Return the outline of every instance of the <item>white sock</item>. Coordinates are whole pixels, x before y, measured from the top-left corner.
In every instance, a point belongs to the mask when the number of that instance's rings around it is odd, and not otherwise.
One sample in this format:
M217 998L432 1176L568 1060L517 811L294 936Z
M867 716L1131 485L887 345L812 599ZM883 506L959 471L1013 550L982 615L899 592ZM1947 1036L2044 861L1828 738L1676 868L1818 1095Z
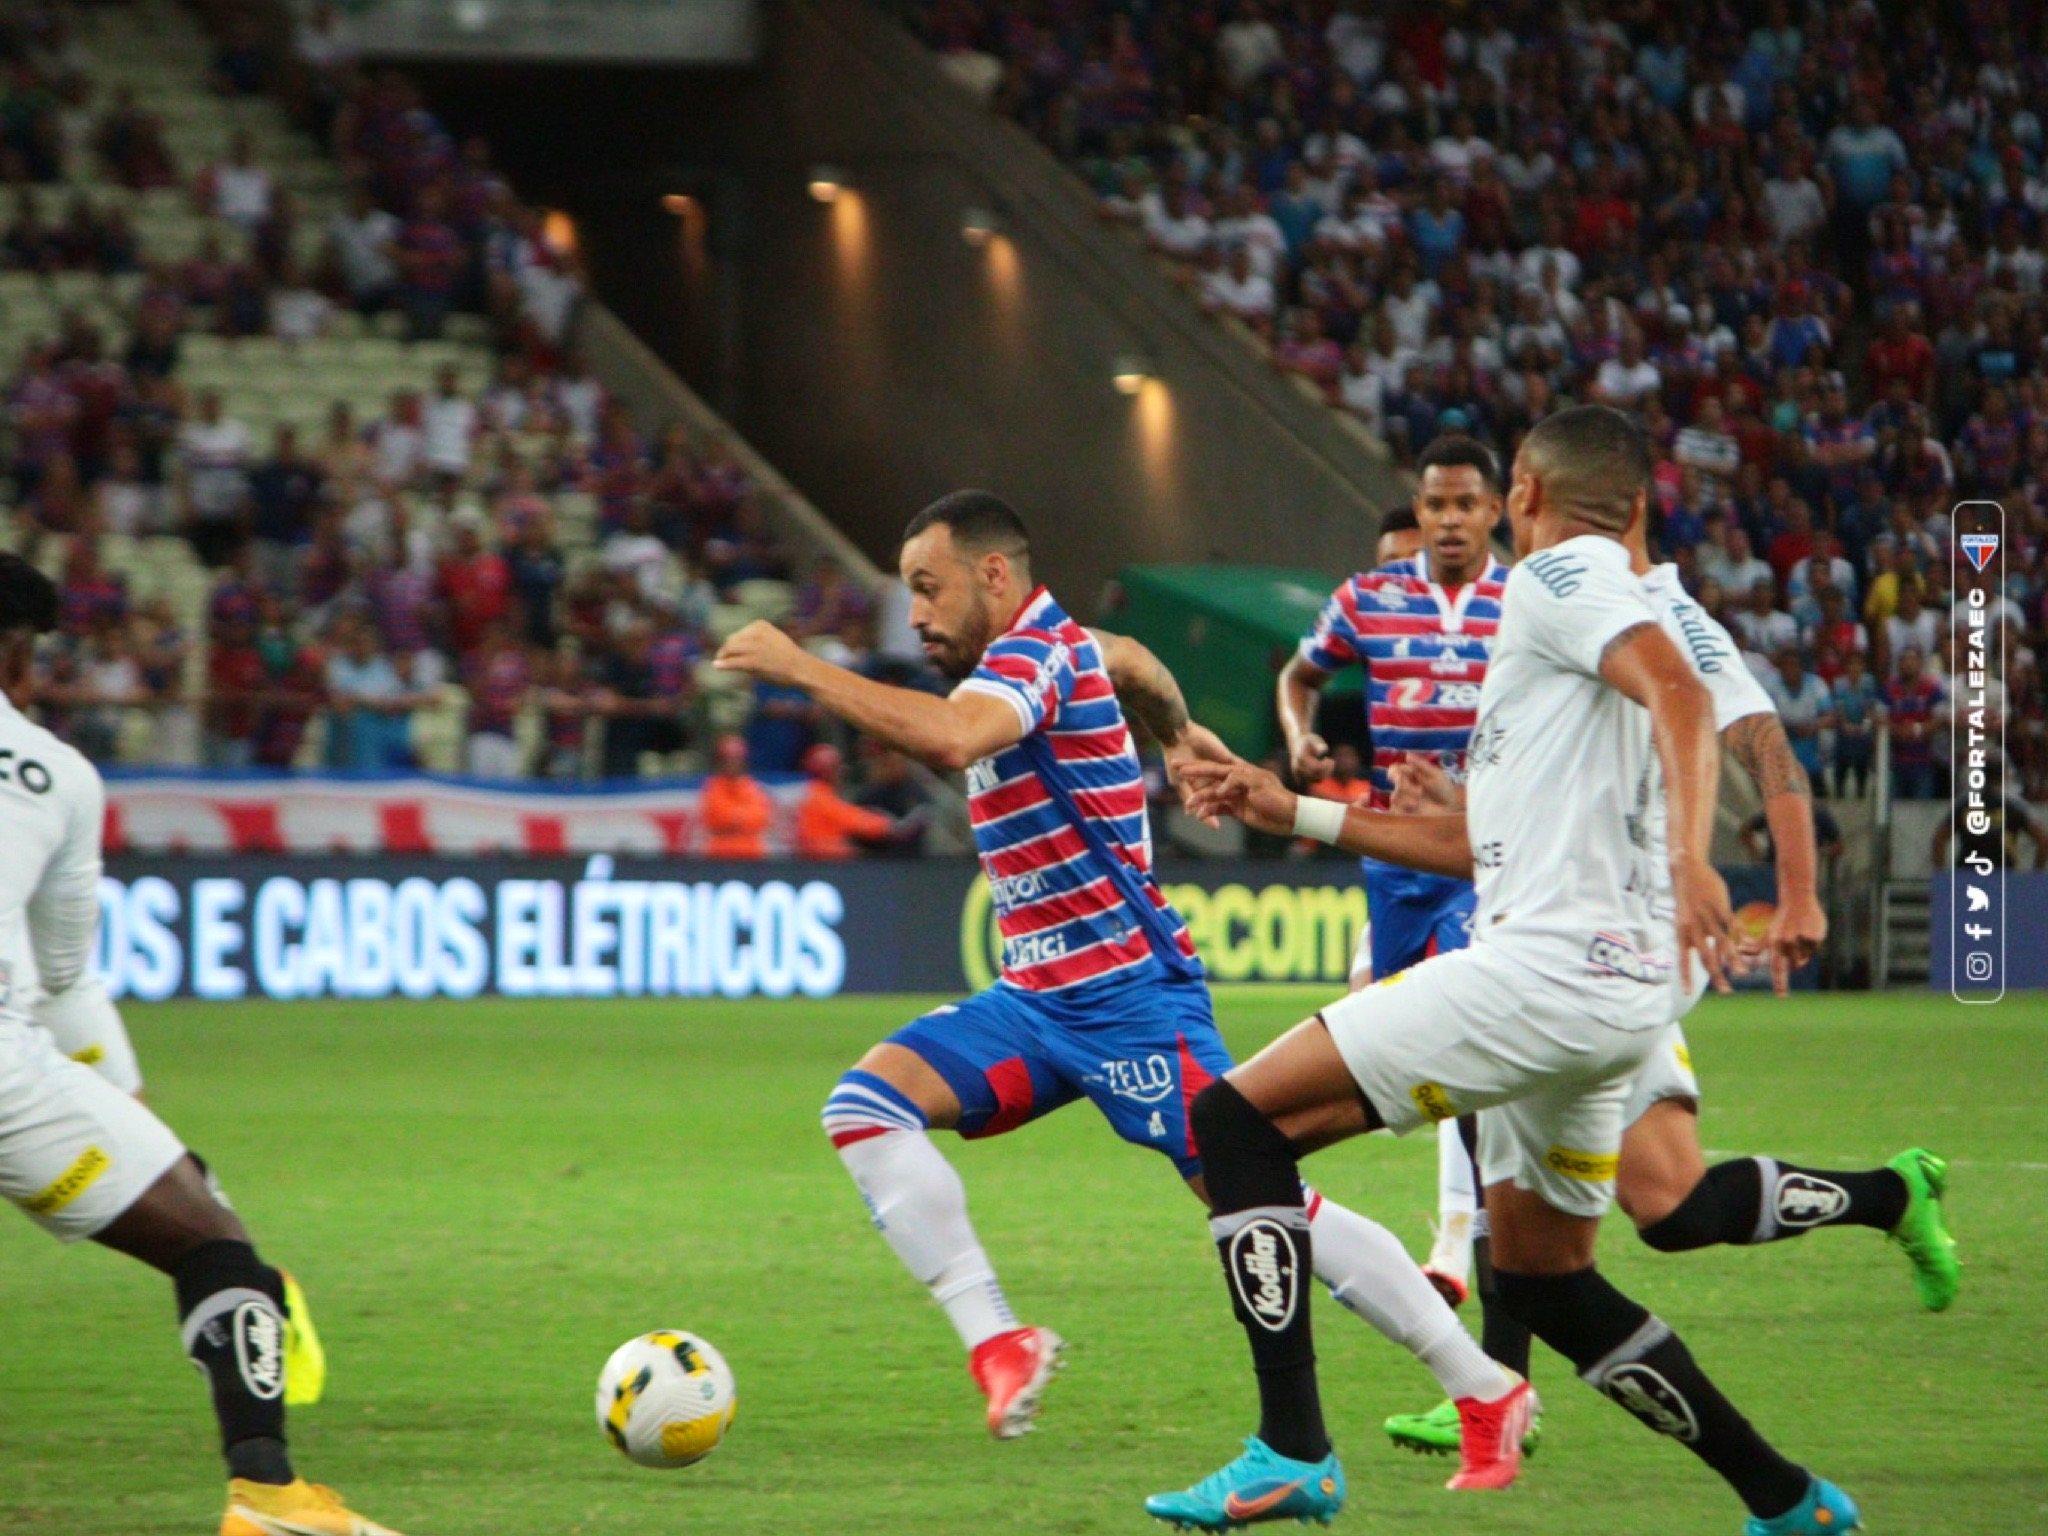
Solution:
M964 1187L955 1169L939 1152L927 1132L893 1129L838 1146L839 1155L868 1203L876 1227L911 1274L928 1287L969 1350L992 1337L1019 1326L968 1219Z
M1476 1232L1475 1219L1479 1204L1473 1162L1455 1118L1438 1123L1438 1175L1439 1219L1428 1263L1432 1269L1469 1283Z
M1369 1323L1386 1337L1410 1351L1435 1376L1448 1397L1495 1400L1514 1388L1516 1377L1484 1353L1394 1235L1380 1224L1317 1195L1310 1201L1310 1228L1315 1272L1339 1303Z

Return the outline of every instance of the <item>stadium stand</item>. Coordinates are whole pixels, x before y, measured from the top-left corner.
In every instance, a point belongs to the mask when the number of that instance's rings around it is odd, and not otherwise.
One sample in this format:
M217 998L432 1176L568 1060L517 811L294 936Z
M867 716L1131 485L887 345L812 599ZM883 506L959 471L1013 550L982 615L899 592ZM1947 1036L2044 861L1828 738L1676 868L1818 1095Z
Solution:
M2038 656L2048 632L2048 310L2043 120L2048 64L2039 10L1992 1L1963 8L1778 0L1747 6L1364 5L1352 0L1165 0L1138 4L901 0L894 8L960 85L1035 134L1097 192L1101 213L1150 248L1198 302L1307 392L1364 425L1404 460L1442 430L1472 431L1507 452L1530 422L1562 404L1597 399L1639 412L1661 447L1655 533L1694 593L1740 635L1824 790L1861 794L1888 728L1893 789L1909 798L1946 791L1950 506L1968 496L2004 502L2012 581L2001 610L2011 662L2003 687L2012 753L2031 797L2048 791L2048 734Z
M737 733L757 771L791 772L823 730L806 705L761 697L705 664L718 639L752 617L775 617L842 659L872 652L875 605L844 541L802 549L769 512L787 489L709 413L632 411L577 356L586 332L629 354L634 343L584 296L572 227L515 199L482 143L453 140L400 75L361 71L315 10L282 59L236 6L204 7L210 27L168 0L8 8L0 31L0 398L6 406L0 537L62 580L66 624L38 679L36 708L104 763L597 777L698 769L719 737Z

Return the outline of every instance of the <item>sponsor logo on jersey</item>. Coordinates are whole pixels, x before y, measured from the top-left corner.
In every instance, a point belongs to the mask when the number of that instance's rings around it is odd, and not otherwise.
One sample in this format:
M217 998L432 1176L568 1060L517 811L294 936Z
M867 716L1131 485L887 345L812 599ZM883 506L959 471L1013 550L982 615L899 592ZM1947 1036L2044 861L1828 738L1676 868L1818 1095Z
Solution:
M1410 1097L1424 1116L1432 1122L1440 1122L1455 1117L1457 1112L1444 1088L1436 1082L1423 1082L1410 1088Z
M1104 1076L1112 1094L1142 1103L1156 1103L1174 1092L1175 1082L1171 1061L1163 1054L1152 1054L1141 1061L1119 1060L1106 1061L1102 1064Z
M87 1147L61 1175L43 1190L22 1203L22 1208L33 1215L48 1216L60 1212L70 1205L103 1176L112 1165L112 1158L102 1149L95 1145Z
M1594 1153L1552 1144L1544 1154L1544 1163L1554 1171L1582 1182L1599 1183L1614 1180L1618 1167L1618 1153Z
M1640 1362L1628 1362L1607 1370L1601 1381L1601 1387L1610 1397L1656 1431L1686 1443L1696 1442L1700 1431L1697 1418L1689 1403L1667 1378L1651 1367Z
M1781 1227L1808 1228L1838 1217L1849 1208L1850 1200L1847 1191L1835 1183L1806 1173L1790 1172L1781 1175L1774 1194L1775 1215Z
M1230 1276L1237 1295L1248 1315L1269 1332L1282 1332L1292 1321L1299 1301L1300 1287L1292 1246L1279 1222L1262 1217L1253 1219L1231 1236L1227 1250Z
M1671 968L1668 962L1658 957L1643 954L1625 939L1612 934L1598 933L1590 941L1586 956L1589 971L1595 974L1610 974L1649 984L1663 985L1669 982Z
M1067 952L1067 941L1064 934L1057 932L1022 935L1003 941L1004 965L1006 969L1019 969L1062 957Z
M990 895L999 909L1004 909L1036 899L1046 888L1045 874L1040 871L1026 871L1015 875L999 877L990 882Z
M231 1328L238 1371L253 1396L266 1401L280 1398L284 1388L283 1321L273 1305L251 1301L240 1304L233 1313Z

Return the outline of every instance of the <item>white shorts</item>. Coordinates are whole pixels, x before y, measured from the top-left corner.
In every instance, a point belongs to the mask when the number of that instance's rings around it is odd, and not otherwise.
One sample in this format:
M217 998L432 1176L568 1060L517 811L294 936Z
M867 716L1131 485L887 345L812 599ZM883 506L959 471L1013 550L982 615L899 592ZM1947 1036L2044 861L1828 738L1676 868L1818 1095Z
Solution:
M1481 1178L1487 1184L1510 1180L1571 1215L1598 1216L1611 1204L1629 1083L1659 1039L1656 1029L1624 1029L1606 1021L1632 1012L1612 1007L1604 987L1566 988L1491 947L1476 947L1431 958L1325 1008L1320 1015L1362 1092L1390 1130L1402 1135L1424 1124L1479 1110Z
M1697 1105L1701 1094L1684 1032L1680 1023L1673 1022L1657 1038L1656 1045L1630 1084L1624 1111L1624 1126L1632 1126L1656 1104L1668 1099L1687 1099Z
M67 1243L95 1235L125 1211L186 1153L180 1141L154 1114L93 1070L62 1054L47 1031L16 1014L0 1013L0 1197L10 1200L51 1233Z
M28 1008L35 1021L50 1033L61 1053L90 1067L123 1092L133 1095L142 1092L143 1080L139 1063L121 1016L96 973L88 973L58 997L39 996Z
M1348 979L1354 987L1358 985L1361 977L1371 977L1373 956L1371 923L1369 919L1361 925L1359 936L1348 974Z

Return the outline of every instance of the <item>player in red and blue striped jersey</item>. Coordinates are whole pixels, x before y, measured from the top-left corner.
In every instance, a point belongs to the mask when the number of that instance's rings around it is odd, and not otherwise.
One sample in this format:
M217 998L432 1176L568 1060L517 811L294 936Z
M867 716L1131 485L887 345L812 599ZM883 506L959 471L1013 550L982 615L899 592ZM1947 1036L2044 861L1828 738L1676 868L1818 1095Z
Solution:
M1330 773L1330 749L1313 727L1319 693L1336 674L1355 664L1366 670L1376 804L1389 804L1392 768L1406 758L1425 757L1461 777L1508 571L1489 545L1503 508L1494 454L1474 438L1447 435L1431 443L1419 460L1413 512L1421 543L1415 552L1352 576L1334 592L1278 681L1277 707L1296 781L1306 790ZM1363 860L1369 919L1353 968L1353 988L1394 974L1433 954L1467 947L1476 897L1472 883ZM1477 1197L1459 1125L1447 1122L1439 1133L1445 1212L1426 1271L1455 1305L1467 1295Z
M966 772L974 834L1003 937L1002 978L985 992L920 1018L869 1051L828 1096L823 1125L890 1246L943 1307L966 1347L993 1434L1010 1439L1029 1427L1061 1343L1048 1329L1019 1326L971 1225L960 1179L929 1137L934 1128L992 1137L1086 1096L1126 1141L1160 1150L1207 1203L1186 1110L1196 1094L1230 1067L1191 937L1155 881L1141 769L1118 695L1164 747L1173 774L1194 754L1230 755L1189 720L1177 686L1141 645L1081 628L1031 576L1026 531L1014 511L986 492L956 492L912 519L899 559L914 625L931 660L958 685L948 697L887 686L814 657L769 623L748 625L722 646L716 665L801 689L853 726L937 767ZM1306 1207L1316 1243L1314 1270L1341 1302L1413 1352L1456 1400L1495 1401L1514 1391L1519 1379L1482 1353L1389 1231L1317 1196Z

